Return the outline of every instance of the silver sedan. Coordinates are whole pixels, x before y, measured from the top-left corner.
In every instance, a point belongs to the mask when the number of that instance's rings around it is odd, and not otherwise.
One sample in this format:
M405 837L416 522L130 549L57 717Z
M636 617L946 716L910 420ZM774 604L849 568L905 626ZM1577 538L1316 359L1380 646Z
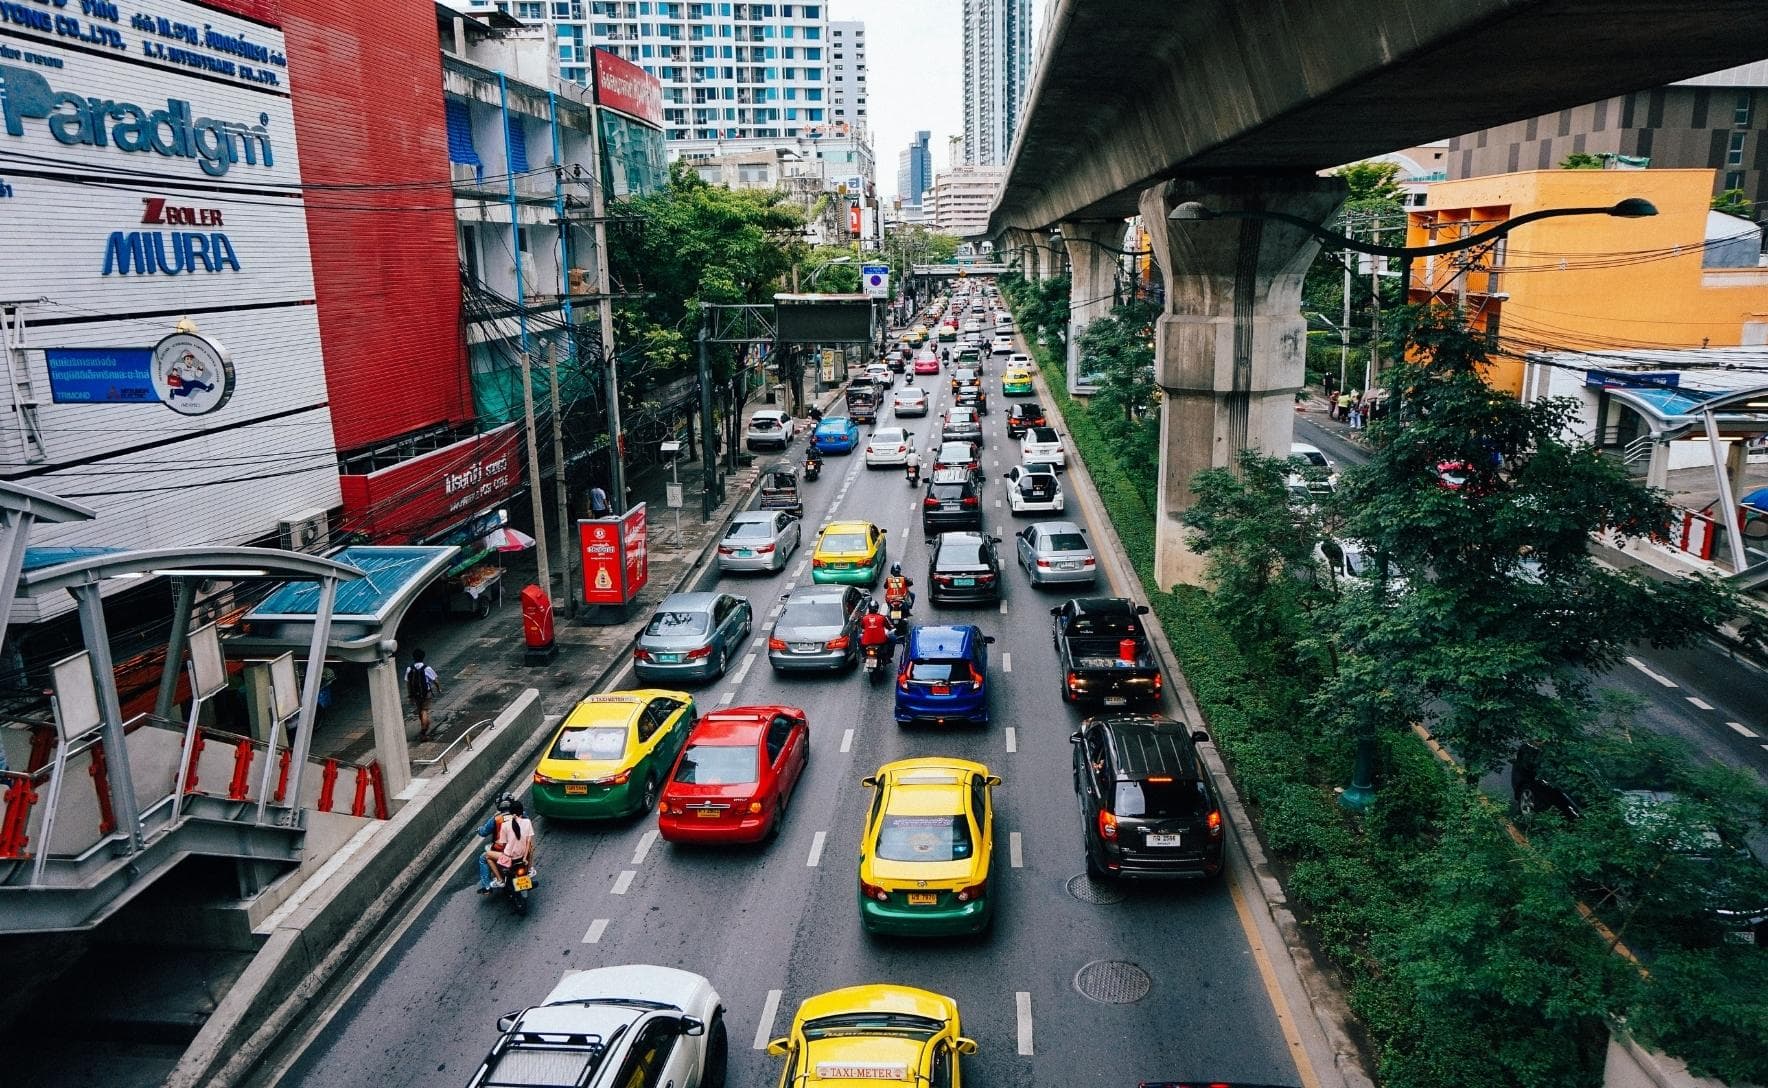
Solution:
M800 520L783 510L753 510L739 513L733 519L717 549L717 567L722 572L747 571L776 572L783 570L789 558L800 546L802 533Z
M859 625L870 597L856 586L813 585L798 588L783 597L782 609L768 640L768 661L776 672L801 671L836 671L853 666L859 659Z
M752 628L752 608L747 600L730 594L710 592L674 593L664 600L635 640L633 667L639 681L673 683L688 680L709 680L723 675L732 656L739 656Z
M1081 528L1071 521L1049 521L1028 527L1016 535L1016 550L1019 563L1026 571L1033 587L1056 583L1075 583L1092 584L1096 579L1098 570L1096 557Z
M896 391L893 395L893 410L898 417L913 415L925 416L929 409L928 395L926 390L911 386Z

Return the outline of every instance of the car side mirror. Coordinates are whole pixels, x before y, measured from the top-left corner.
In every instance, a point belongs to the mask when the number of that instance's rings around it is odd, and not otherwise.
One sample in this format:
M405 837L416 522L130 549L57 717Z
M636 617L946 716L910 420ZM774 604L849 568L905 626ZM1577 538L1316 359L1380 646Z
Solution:
M995 536L991 536L990 539L993 543L998 544L1002 543L1002 538Z
M497 1021L497 1027L500 1032L507 1033L514 1029L519 1017L520 1013L510 1013L500 1017Z
M1077 744L1083 740L1081 732L1077 732L1070 734L1069 739L1070 743Z
M983 640L984 644L991 645L997 641L994 636L984 636Z
M778 1057L786 1057L789 1053L789 1039L781 1037L769 1041L766 1047L766 1052L769 1056Z
M990 787L995 787L1002 784L1002 780L1001 776L991 775L985 778L985 784Z
M861 779L861 785L870 788L875 788L878 784L878 780L876 776L868 776Z
M1136 607L1135 612L1138 615L1148 615L1150 611L1149 607L1145 605L1140 605Z
M959 1037L954 1044L953 1049L956 1054L967 1057L976 1054L978 1050L978 1044L972 1039L965 1037Z
M1054 617L1059 616L1062 610L1061 606L1054 606L1049 609L1050 614Z

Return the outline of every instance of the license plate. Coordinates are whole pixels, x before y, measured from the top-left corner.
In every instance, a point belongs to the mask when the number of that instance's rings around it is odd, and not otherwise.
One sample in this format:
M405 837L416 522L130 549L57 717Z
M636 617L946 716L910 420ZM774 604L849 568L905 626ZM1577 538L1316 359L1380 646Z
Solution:
M568 796L586 796L588 793L588 786L580 784L575 785L567 784L564 789L564 793Z
M658 663L679 663L682 659L682 655L677 653L657 653L653 655Z
M953 585L959 587L973 587L976 583L975 578L954 578Z
M710 809L700 809L695 812L696 818L707 819L717 818L719 814L718 810Z
M532 878L526 875L521 875L514 878L513 885L516 891L525 892L531 890L533 886L533 882Z
M1146 837L1146 845L1153 847L1178 847L1182 845L1182 833L1148 833Z
M737 555L743 558L749 558L754 556L754 550L745 548L738 550Z
M950 689L949 685L937 684L931 688L931 694L939 696L945 696L950 694Z
M910 892L907 898L910 906L932 906L937 904L938 898L936 893L921 892Z
M1104 706L1123 706L1127 704L1127 698L1123 696L1107 696L1102 701Z
M815 653L822 649L822 645L817 643L800 643L793 646L794 652L805 654Z
M1057 564L1059 570L1077 570L1081 568L1082 564L1078 561L1064 561Z

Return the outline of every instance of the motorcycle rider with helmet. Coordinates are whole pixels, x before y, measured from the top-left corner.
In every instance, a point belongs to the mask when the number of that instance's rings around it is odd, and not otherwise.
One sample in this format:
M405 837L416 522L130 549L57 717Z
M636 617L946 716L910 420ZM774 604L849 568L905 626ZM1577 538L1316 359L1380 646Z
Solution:
M867 612L862 618L860 626L860 639L862 651L876 649L882 665L888 666L893 658L894 646L893 634L887 619L880 611L876 599L868 603Z
M887 605L894 606L900 604L905 615L913 610L915 595L912 589L913 580L904 576L901 562L892 563L889 574L884 583L884 594Z

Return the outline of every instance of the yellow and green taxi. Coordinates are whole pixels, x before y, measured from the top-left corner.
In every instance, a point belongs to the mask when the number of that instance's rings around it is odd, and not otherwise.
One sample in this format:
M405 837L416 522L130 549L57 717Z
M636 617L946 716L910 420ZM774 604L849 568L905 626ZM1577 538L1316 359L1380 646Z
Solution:
M1002 389L1003 395L1031 395L1034 391L1032 373L1027 367L1013 367L1006 370L1002 376Z
M911 329L907 337L910 343L915 345L919 345L925 342L928 337L928 327L924 324L916 324Z
M985 932L993 919L993 900L988 888L992 851L992 788L1001 782L980 763L948 757L907 759L889 763L863 782L876 791L862 837L858 879L861 920L867 932L906 935L942 935Z
M640 689L593 695L583 700L564 719L533 774L531 806L536 813L551 817L591 819L618 817L650 810L697 716L693 697L687 692L657 689Z
M898 985L878 984L843 988L806 999L799 1007L788 1036L769 1041L768 1054L786 1059L779 1088L830 1088L887 1083L945 1088L962 1088L960 1058L975 1054L978 1044L961 1034L958 1010L954 1000L925 990Z
M886 566L885 530L863 520L832 521L819 535L812 557L812 582L818 584L844 584L869 586L875 584Z

